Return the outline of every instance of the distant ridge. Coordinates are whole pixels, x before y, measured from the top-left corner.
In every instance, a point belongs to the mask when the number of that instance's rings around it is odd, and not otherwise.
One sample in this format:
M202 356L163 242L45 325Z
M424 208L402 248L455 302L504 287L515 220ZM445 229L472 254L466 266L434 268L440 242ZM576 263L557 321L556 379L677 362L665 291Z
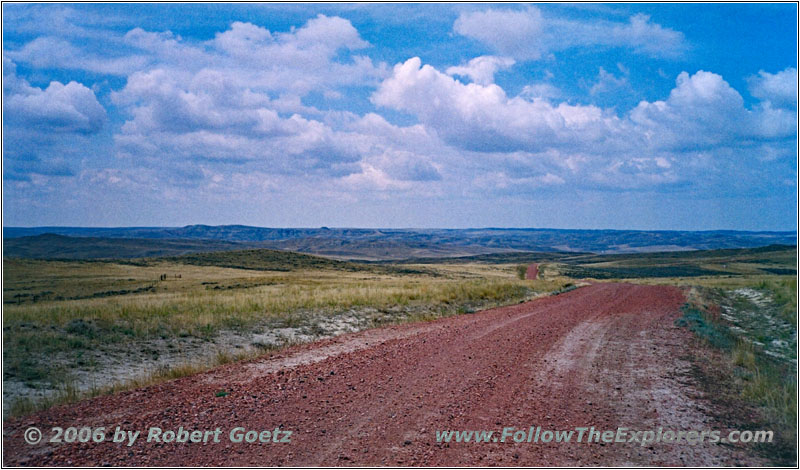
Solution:
M752 231L663 231L490 228L468 229L370 229L348 228L270 228L239 225L190 225L183 227L130 227L108 228L54 227L4 227L4 256L65 258L166 256L197 252L257 248L279 249L346 259L381 260L433 257L452 257L525 251L536 252L642 253L735 248L753 248L776 244L796 246L797 232ZM41 238L44 234L58 235L63 238Z

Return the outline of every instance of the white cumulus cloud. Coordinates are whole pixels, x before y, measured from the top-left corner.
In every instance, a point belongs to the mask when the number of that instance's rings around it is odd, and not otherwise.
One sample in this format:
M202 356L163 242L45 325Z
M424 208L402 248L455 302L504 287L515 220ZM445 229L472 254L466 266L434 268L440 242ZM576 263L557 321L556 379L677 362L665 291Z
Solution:
M449 75L459 75L468 77L475 83L483 85L487 85L494 82L494 76L496 72L513 66L515 63L514 59L507 57L485 56L481 56L470 60L466 65L449 67L445 72Z
M760 71L757 76L751 77L749 81L750 92L753 96L769 103L777 107L797 108L797 94L798 80L797 69L793 67L789 67L782 71L772 74L764 71Z
M16 74L14 65L8 59L4 59L4 98L3 103L4 123L31 125L38 131L95 133L100 130L107 119L105 109L98 101L93 91L81 84L73 81L66 84L53 80L45 89L31 86L26 80L19 78Z
M580 145L607 139L618 132L618 120L594 106L574 106L564 103L555 106L543 100L536 99L530 101L520 97L508 97L503 89L496 85L463 84L429 65L422 65L420 58L413 58L395 66L392 76L384 81L371 98L375 104L413 113L427 126L433 129L448 143L471 150L486 151L540 150L565 144Z

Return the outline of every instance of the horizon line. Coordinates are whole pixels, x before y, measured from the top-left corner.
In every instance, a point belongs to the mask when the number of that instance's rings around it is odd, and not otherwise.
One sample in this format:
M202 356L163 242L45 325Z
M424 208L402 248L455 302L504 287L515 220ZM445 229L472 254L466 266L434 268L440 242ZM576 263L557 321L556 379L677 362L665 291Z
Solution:
M20 226L3 226L3 230L10 229L103 229L111 230L128 229L178 229L190 227L242 227L273 230L290 229L317 230L396 230L400 231L451 230L456 231L479 230L535 230L558 231L592 231L645 232L738 232L761 233L798 233L797 228L790 230L776 230L760 229L756 230L723 228L707 229L646 229L624 228L567 228L520 226L505 226L463 227L459 228L451 227L386 227L330 226L325 225L317 226L264 226L240 224L221 224L215 225L198 223L172 226L166 225L147 225L113 226L46 225Z

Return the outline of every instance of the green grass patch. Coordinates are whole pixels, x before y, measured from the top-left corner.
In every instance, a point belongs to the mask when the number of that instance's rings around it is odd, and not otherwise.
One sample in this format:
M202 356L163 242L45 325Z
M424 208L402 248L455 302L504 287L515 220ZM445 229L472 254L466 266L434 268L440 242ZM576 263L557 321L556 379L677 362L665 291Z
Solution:
M735 341L734 336L729 332L728 328L715 321L711 315L697 307L687 303L682 306L683 315L675 321L676 325L689 328L689 330L705 340L714 347L726 349L730 349Z
M517 265L516 268L517 277L521 280L525 280L528 266L526 265Z

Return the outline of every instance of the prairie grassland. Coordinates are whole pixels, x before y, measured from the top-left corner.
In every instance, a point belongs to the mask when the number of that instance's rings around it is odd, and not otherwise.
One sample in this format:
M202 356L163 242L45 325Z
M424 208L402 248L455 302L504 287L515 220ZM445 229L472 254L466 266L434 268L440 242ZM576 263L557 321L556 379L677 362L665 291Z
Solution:
M274 271L185 264L174 261L152 261L140 263L4 260L3 358L4 362L4 408L20 414L61 401L73 401L87 392L120 389L120 379L133 385L176 376L299 341L305 341L387 323L431 319L524 300L563 288L570 280L523 281L516 278L514 265L485 265L479 264L404 266L402 271L366 266L363 272L348 264L344 270L335 265L321 269L296 268Z
M332 311L363 306L381 308L414 304L441 305L475 302L515 300L523 298L533 290L555 290L563 284L559 281L533 283L517 281L512 270L501 266L436 266L442 276L408 275L404 276L321 270L304 270L287 273L260 272L225 268L164 264L153 267L123 266L102 263L88 268L82 264L73 272L69 266L57 266L54 272L40 272L37 284L50 284L46 287L66 300L15 303L6 299L4 327L63 327L77 320L91 323L101 330L122 331L136 337L167 334L203 334L221 328L245 327L251 323L304 310ZM17 292L32 282L15 277L12 266L6 265L6 283L8 291ZM117 287L121 283L129 287L152 285L153 289L143 292L103 295L109 286ZM70 294L81 293L90 297L71 299ZM167 280L157 280L161 272L167 273Z

